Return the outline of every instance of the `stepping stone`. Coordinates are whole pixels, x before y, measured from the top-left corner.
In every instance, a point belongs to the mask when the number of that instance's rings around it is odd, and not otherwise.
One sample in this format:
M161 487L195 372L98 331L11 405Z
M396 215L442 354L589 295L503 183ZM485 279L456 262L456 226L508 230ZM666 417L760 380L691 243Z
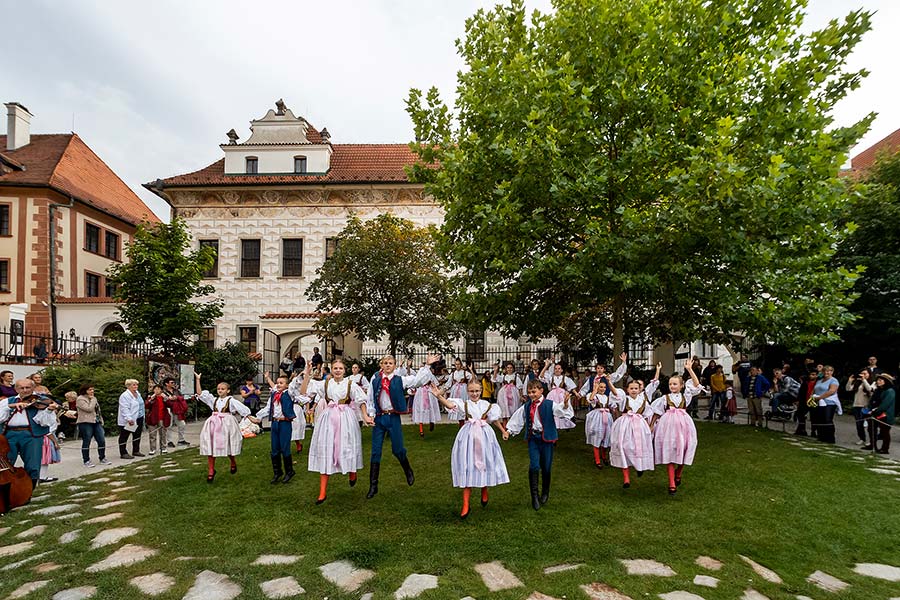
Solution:
M207 570L205 570L197 575L194 585L189 590L182 600L231 600L241 594L241 587L229 579L227 575L217 573Z
M116 512L103 515L84 521L83 524L90 524L105 523L122 517L124 513Z
M5 546L0 547L0 557L4 557L9 556L23 552L28 550L34 545L34 541L27 541L16 544Z
M900 568L888 565L873 563L858 563L853 569L856 573L870 577L895 582L900 581ZM0 552L0 556L3 556L2 552Z
M714 577L703 575L696 575L693 580L693 584L695 585L712 588L716 588L718 584L719 580Z
M51 580L40 580L26 583L22 585L11 593L7 598L9 600L15 600L26 597L28 595L32 592L45 587Z
M81 512L73 512L75 513L65 514L52 517L50 518L57 521L61 521L69 519L73 519L81 517Z
M131 527L118 528L108 529L101 532L92 540L91 548L95 549L117 543L123 539L134 535L138 533L139 529Z
M562 564L545 568L543 572L545 575L568 571L577 569L585 565L582 563L577 564Z
M210 557L205 557L183 556L174 558L173 560L178 562L196 560L213 560L218 558L214 556Z
M85 490L87 491L80 492L69 496L71 499L82 498L100 493L99 490Z
M30 514L35 515L54 515L72 511L79 508L79 504L61 504L35 510Z
M0 535L3 535L9 531L10 531L11 527L0 527Z
M323 577L343 590L347 592L352 592L359 588L362 584L376 575L373 571L364 569L357 569L350 561L337 561L320 566L319 569Z
M52 598L52 600L86 600L92 597L96 594L97 588L93 586L83 586L81 587L68 589L56 593Z
M696 564L701 567L709 570L716 571L720 570L723 566L722 562L713 558L705 556L699 556L695 561Z
M590 584L580 586L583 592L587 595L590 600L633 600L629 597L616 589L608 585L596 582Z
M106 509L132 502L131 500L118 500L114 501L108 502L93 507L97 510L106 510Z
M53 550L49 550L28 557L22 560L13 563L5 564L0 570L5 571L13 570L18 568L24 565L28 565L32 564L39 559L53 552Z
M63 567L65 565L60 565L54 562L46 562L38 565L33 569L36 573L41 574L51 572Z
M106 477L101 477L103 478L100 478L89 481L89 483L107 483L111 481L111 479Z
M484 583L491 592L499 591L523 586L523 584L513 573L508 570L498 561L478 564L474 566L475 571L480 575Z
M149 468L147 465L141 465L134 467L134 470L137 471L141 471L145 470Z
M629 575L642 575L668 577L674 576L677 574L668 566L653 560L640 559L630 560L619 559L626 568Z
M26 530L21 532L15 536L18 539L23 539L37 536L41 534L46 530L46 526L42 525L38 525Z
M40 502L50 498L50 494L43 494L45 495L33 496L32 496L30 501L33 503L36 502Z
M267 581L260 584L260 588L266 597L272 599L279 599L288 598L305 593L305 589L299 585L294 577L284 577Z
M128 483L124 481L113 481L109 483L109 487L114 487L118 488L119 487L124 486Z
M159 572L153 574L135 577L129 580L130 584L135 587L143 593L150 596L157 596L166 593L175 583L175 579L163 573Z
M675 591L657 595L663 600L705 600L700 596L686 591L682 591L678 590L680 591Z
M174 479L174 476L170 475L163 475L165 476L161 476L154 478L154 481L165 481L169 480Z
M410 574L403 582L400 588L395 591L394 596L397 600L401 600L407 598L415 598L425 591L438 588L438 580L437 576L428 574Z
M867 470L875 473L888 475L892 475L896 476L898 473L892 470L887 469L883 468L876 468L868 467Z
M260 555L251 565L283 565L295 563L302 558L302 556L290 555L271 555Z
M130 485L132 486L129 486L117 488L116 492L123 492L133 490L138 488L140 486L134 485Z
M67 487L67 491L75 492L86 489L84 486L76 485L71 485Z
M187 469L179 468L173 468L168 470L169 473L183 472L187 471Z
M751 566L756 573L765 580L771 583L778 584L782 584L783 582L780 576L772 570L765 567L745 556L739 555L740 558L746 563Z
M374 595L373 591L368 593L364 594L360 597L360 600L372 600L374 599ZM465 599L473 600L475 600L468 596L462 599L463 600L467 600Z
M126 544L104 559L87 567L85 572L94 573L104 571L141 562L152 556L158 554L157 550L137 545Z
M746 589L740 599L741 600L769 600L768 597L753 589Z
M547 595L540 592L535 591L525 600L559 600L559 599Z
M830 575L821 571L816 571L809 576L806 580L823 590L829 592L839 592L847 588L849 584Z
M813 599L807 596L802 595L798 595L797 597L796 595L796 600L813 600ZM892 599L890 600L894 600L896 599Z

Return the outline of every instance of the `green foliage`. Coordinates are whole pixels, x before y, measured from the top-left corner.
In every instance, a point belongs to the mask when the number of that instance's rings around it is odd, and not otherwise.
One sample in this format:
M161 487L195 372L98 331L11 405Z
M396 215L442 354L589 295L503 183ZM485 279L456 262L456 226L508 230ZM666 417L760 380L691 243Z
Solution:
M195 347L196 360L195 371L201 374L201 387L215 394L216 385L223 381L229 384L233 393L237 395L240 386L248 379L255 378L258 373L258 363L250 357L245 346L226 342L223 347L210 350L200 346ZM195 392L193 390L181 390L186 394Z
M65 366L49 366L43 370L43 382L58 401L62 402L66 392L71 391L78 392L81 386L86 384L95 386L95 394L99 401L107 432L115 431L118 411L118 397L125 391L124 380L131 378L142 382L141 391L144 395L148 374L146 361L136 359L122 359L99 353L85 355L78 361Z
M175 218L168 224L140 224L126 250L127 260L109 269L110 282L117 286L115 299L120 303L118 312L127 332L118 336L130 341L148 342L160 348L165 356L170 358L187 354L202 328L210 326L222 313L223 300L209 297L215 290L212 285L201 285L203 275L212 265L215 259L215 251L211 248L201 248L190 251L190 234L183 219Z
M448 284L444 267L435 250L435 230L431 227L418 227L408 220L384 212L366 223L352 215L339 237L336 251L317 272L317 279L310 284L308 295L323 315L317 322L318 328L334 336L352 333L362 340L373 341L387 337L392 355L419 344L433 348L445 346L455 335L455 326L446 318L451 308L451 288Z
M623 320L632 328L624 336L642 336L655 341L697 339L726 341L733 330L800 348L831 338L852 318L847 309L858 270L830 268L829 260L846 231L834 222L849 200L837 174L848 149L866 129L872 116L850 127L833 127L830 108L860 83L866 72L848 72L844 61L870 26L870 14L859 11L808 34L801 32L805 0L637 0L631 1L557 0L554 13L527 15L522 0L477 13L466 22L466 37L456 44L467 66L459 74L453 111L442 102L437 91L411 90L406 106L414 124L421 163L409 171L446 209L441 247L456 268L466 314L487 324L498 324L508 336L552 334L562 321L591 312L621 339Z

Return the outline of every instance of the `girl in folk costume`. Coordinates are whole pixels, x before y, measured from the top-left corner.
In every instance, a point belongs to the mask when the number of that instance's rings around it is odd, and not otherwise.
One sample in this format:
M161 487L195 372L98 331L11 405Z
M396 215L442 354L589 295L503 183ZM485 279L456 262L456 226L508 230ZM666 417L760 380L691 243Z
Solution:
M450 375L451 379L450 381L449 396L452 398L467 398L467 387L469 382L475 380L475 374L470 370L465 368L461 360L457 357L454 362L454 369ZM449 419L458 421L460 426L464 424L465 417L463 413L454 408L449 410Z
M466 421L457 434L451 453L451 469L454 488L463 488L463 504L460 515L462 519L469 515L471 487L481 488L481 505L486 506L488 502L488 487L509 483L509 478L502 451L496 436L489 424L494 424L505 434L505 428L500 420L500 410L498 406L482 398L482 386L478 381L468 383L467 399L457 398L446 398L446 392L432 383L431 390L445 408L462 412Z
M610 392L617 398L619 415L614 422L611 432L611 441L610 460L613 467L623 469L623 488L630 488L629 468L634 466L639 477L647 470L654 470L653 447L653 437L647 421L651 416L650 399L658 386L658 380L661 364L658 363L655 377L642 392L637 381L628 382L626 391L616 388L614 383L610 381Z
M654 438L654 458L657 465L667 464L669 483L668 493L673 496L680 485L683 467L692 464L697 445L697 432L692 418L687 412L691 399L702 391L699 380L689 359L685 364L685 369L692 380L685 382L681 376L673 375L669 380L669 393L662 396L652 403L651 408L653 415L651 422Z
M49 476L49 465L60 463L61 459L59 441L56 434L59 424L58 417L54 411L48 411L48 415L52 415L53 423L49 428L49 433L43 436L41 460L40 475L39 481L42 483L56 482L58 478Z
M427 384L416 389L412 402L411 421L419 426L419 435L424 438L424 424L429 424L429 431L433 431L435 422L441 422L441 404L430 388L433 385L445 389L439 381L438 376L445 367L444 360L432 364ZM447 378L443 378L446 383Z
M315 425L309 450L308 470L320 473L320 489L316 504L321 504L326 500L329 477L335 473L348 474L350 487L355 487L357 479L357 471L363 467L361 431L357 415L358 408L366 402L368 395L349 377L344 378L346 367L342 360L336 358L331 365L331 377L325 380L313 380L307 376L309 365L304 375L300 394L315 396ZM367 425L375 424L371 417L364 416Z
M237 471L235 456L241 454L243 438L239 426L239 419L250 415L250 409L245 406L243 402L236 400L231 396L229 383L221 382L217 384L217 396L215 397L206 390L201 389L201 373L195 373L195 388L198 399L212 408L212 413L202 427L200 442L200 454L208 456L208 469L207 482L212 483L216 474L215 461L217 457L228 457L230 461L230 473L234 475Z
M549 388L547 399L555 403L560 404L565 400L566 396L576 390L576 386L573 380L564 374L562 364L558 362L554 364L548 357L540 376ZM575 428L575 423L570 417L554 417L556 421L556 429L562 430ZM549 367L553 363L553 371L551 375L549 372Z
M593 388L586 396L590 410L585 420L585 426L586 444L593 446L594 460L596 467L602 470L604 463L609 465L609 454L613 421L613 412L615 405L615 401L611 401L608 394L606 378L596 377L593 383Z
M497 385L497 404L499 408L501 421L505 424L512 414L518 409L522 402L522 397L520 391L523 385L522 378L515 373L515 368L512 362L507 361L504 366L504 374L499 374L499 367L495 365L493 382Z

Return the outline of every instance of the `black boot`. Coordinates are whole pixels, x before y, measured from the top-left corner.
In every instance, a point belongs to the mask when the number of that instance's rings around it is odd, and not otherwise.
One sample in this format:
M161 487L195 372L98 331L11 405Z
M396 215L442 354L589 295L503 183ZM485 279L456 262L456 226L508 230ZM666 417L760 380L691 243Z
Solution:
M408 485L412 486L414 482L414 474L409 463L408 458L404 457L404 458L399 460L405 474Z
M281 482L282 475L283 475L280 455L271 456L271 460L273 468L274 476L270 483L272 484L276 484Z
M546 471L542 470L541 492L539 500L541 505L546 504L549 498L549 493L551 478L550 471L548 470Z
M538 486L539 470L529 470L529 483L533 510L539 510L541 506L538 491Z
M378 491L378 482L380 467L380 463L370 463L370 487L368 492L365 498L370 499L376 495Z
M284 467L285 474L282 482L286 484L294 477L295 473L293 466L291 454L289 453L283 457Z

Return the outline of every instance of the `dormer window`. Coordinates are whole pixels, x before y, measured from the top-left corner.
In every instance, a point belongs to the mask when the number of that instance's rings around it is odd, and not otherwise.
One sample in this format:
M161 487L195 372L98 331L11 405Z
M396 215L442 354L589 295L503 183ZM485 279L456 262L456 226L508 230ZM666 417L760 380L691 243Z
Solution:
M307 173L307 158L304 156L294 156L294 173Z
M258 174L258 157L246 157L246 174Z

